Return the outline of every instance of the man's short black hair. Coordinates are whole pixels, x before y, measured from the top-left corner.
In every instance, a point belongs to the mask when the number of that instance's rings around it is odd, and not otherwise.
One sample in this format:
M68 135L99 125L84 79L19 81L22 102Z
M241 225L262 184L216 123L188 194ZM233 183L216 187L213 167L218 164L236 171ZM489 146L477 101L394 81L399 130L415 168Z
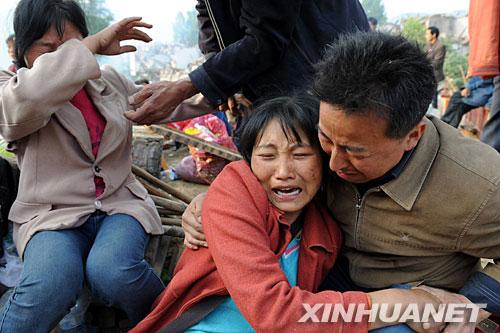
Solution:
M439 37L440 32L438 28L434 26L431 26L427 28L431 33L433 35L437 38Z
M416 44L411 43L403 37L371 32L367 33L361 33L343 35L333 44L328 47L322 61L317 65L313 89L314 93L319 97L321 101L339 107L348 113L363 112L370 112L387 120L386 136L392 138L401 138L408 134L423 118L431 101L436 85L431 64Z
M240 141L240 151L245 160L250 164L252 154L254 147L260 140L264 128L274 119L278 120L285 135L289 141L301 142L300 132L303 132L311 145L319 148L319 141L317 133L317 126L319 119L319 101L313 96L304 94L300 95L273 98L262 103L252 112L243 126Z
M85 19L85 14L78 4L72 0L21 0L17 5L14 16L15 50L18 68L26 67L25 58L25 54L35 41L39 39L54 25L58 34L62 37L64 33L64 23L68 22L72 24L76 27L83 37L88 36L88 30Z
M378 24L378 20L374 17L369 17L368 20L371 24L376 25Z

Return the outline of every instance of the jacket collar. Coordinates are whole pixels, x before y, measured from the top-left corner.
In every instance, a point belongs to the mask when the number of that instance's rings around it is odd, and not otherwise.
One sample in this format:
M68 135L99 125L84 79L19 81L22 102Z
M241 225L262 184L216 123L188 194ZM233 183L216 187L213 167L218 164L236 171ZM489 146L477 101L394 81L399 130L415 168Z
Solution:
M84 85L90 98L98 110L106 120L106 126L101 142L97 159L102 159L106 155L115 149L117 145L121 144L125 138L121 136L125 132L119 129L121 121L126 122L125 118L116 120L116 110L114 110L116 99L112 96L107 96L105 100L103 97L107 86L105 81L101 78L93 80L90 80ZM92 160L96 159L92 154L92 150L89 133L84 119L81 113L68 101L55 115L62 125L72 134L79 144L86 155ZM110 94L116 94L114 91ZM114 105L106 105L110 103Z
M328 215L324 215L322 209L318 206L314 200L305 207L306 210L304 216L304 226L309 225L303 228L301 236L302 238L301 243L306 247L310 249L314 247L320 247L329 253L333 253L334 249L338 245L333 242L327 230L330 229L325 225L328 223L335 223ZM286 228L290 228L290 224L286 219L283 212L281 212L274 206L270 203L271 214L274 214L279 224L286 226Z
M119 103L122 98L115 89L106 90L107 84L103 79L95 79L87 82L86 88L96 108L106 120L106 126L101 141L98 154L96 158L96 163L98 163L126 141L126 136L130 133L124 130L127 126L128 121L118 109L123 106Z
M58 111L54 113L55 118L57 118L61 125L73 136L80 146L85 154L92 160L94 159L92 152L91 142L89 133L83 116L79 110L68 101Z
M92 93L96 94L101 95L103 95L102 94L106 87L106 84L103 79L99 78L100 79L88 80L85 86L90 95Z
M427 176L431 169L440 147L439 139L439 135L436 128L432 122L427 117L423 120L426 125L426 129L411 158L405 168L397 178L379 187L386 193L386 194L407 211L411 210L422 188Z

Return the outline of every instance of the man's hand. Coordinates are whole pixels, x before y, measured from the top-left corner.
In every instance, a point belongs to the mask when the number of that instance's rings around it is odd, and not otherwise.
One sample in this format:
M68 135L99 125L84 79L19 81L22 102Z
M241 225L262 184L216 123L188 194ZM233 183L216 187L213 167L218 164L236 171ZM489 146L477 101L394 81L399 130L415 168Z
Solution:
M202 193L195 197L188 206L182 216L182 227L185 233L184 243L189 249L197 250L199 246L208 247L205 236L203 232L201 221L201 210L203 201L205 197L206 193Z
M236 111L237 113L237 104L241 104L243 106L247 108L249 108L252 106L252 102L248 99L242 94L235 94L234 96L230 96L226 102L218 106L218 110L221 111L228 111L228 110L232 112L234 116L237 116Z
M448 333L474 333L476 325L483 320L489 317L490 313L482 309L477 308L478 312L478 316L475 322L470 322L470 316L472 313L472 309L467 308L463 322L457 322L447 323L446 327L444 328L443 332ZM472 304L472 306L475 306L469 299L462 295L453 293L440 289L430 287L426 286L421 286L414 289L419 289L424 290L438 298L442 304Z
M434 308L438 308L441 304L441 299L433 294L423 289L414 288L410 290L414 295L411 301L415 300L421 310L422 308L428 304L433 304ZM446 323L436 322L431 319L429 322L407 322L406 324L416 332L419 333L434 333L441 332L446 327Z
M129 98L129 102L136 110L125 112L125 117L134 122L140 124L148 124L158 123L164 119L172 113L180 103L198 93L198 91L193 85L189 79L181 79L181 80L170 82L164 81L147 85L140 91Z
M141 17L129 17L131 18L126 18L108 27L93 35L84 38L82 42L87 46L92 53L104 55L117 55L136 51L136 47L129 45L120 46L120 42L126 40L136 40L143 41L148 43L152 40L150 36L137 28L139 27L151 29L153 25L143 22Z
M385 327L391 325L404 323L409 326L412 330L418 333L438 333L445 327L445 323L431 321L424 323L410 320L410 318L403 318L402 316L406 308L417 304L420 314L427 304L432 304L436 309L441 303L440 299L429 292L419 289L414 288L410 290L395 288L384 289L368 293L373 305L377 304L381 306L385 304L387 307L386 314L396 314L391 316L393 322L388 322L387 316L382 320L380 315L376 317L374 321L369 322L369 330ZM397 305L401 306L402 311L396 311L395 308Z

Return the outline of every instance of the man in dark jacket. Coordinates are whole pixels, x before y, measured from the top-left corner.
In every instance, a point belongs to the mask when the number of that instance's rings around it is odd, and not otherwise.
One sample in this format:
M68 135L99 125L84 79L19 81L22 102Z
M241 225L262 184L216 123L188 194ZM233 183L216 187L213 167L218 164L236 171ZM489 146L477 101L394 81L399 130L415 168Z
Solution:
M131 103L137 111L126 113L127 118L137 123L148 124L165 118L183 101L199 92L214 105L221 105L237 92L241 90L246 97L253 101L267 95L285 94L306 87L312 77L314 64L320 59L323 49L330 43L334 42L339 34L360 31L368 31L369 27L365 14L358 0L323 0L315 1L293 0L226 0L222 1L198 0L197 8L200 27L200 47L205 55L211 54L204 64L189 74L189 78L172 82L161 82L147 86L131 98Z
M446 48L439 40L439 28L432 26L427 28L425 37L428 43L427 46L427 57L431 63L433 67L434 75L436 82L438 86L432 100L432 104L434 108L437 108L437 95L439 91L443 89L445 77L444 72L444 64L446 53Z

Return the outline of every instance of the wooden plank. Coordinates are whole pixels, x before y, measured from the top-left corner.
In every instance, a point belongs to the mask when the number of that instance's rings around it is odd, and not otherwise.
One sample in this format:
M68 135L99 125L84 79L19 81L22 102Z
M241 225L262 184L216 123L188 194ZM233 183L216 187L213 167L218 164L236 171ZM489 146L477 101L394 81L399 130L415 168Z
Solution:
M214 155L225 159L231 161L241 160L242 156L236 151L222 146L214 143L208 142L198 138L174 129L168 127L157 125L152 125L151 128L157 132L168 137L173 140L184 144L189 145Z

